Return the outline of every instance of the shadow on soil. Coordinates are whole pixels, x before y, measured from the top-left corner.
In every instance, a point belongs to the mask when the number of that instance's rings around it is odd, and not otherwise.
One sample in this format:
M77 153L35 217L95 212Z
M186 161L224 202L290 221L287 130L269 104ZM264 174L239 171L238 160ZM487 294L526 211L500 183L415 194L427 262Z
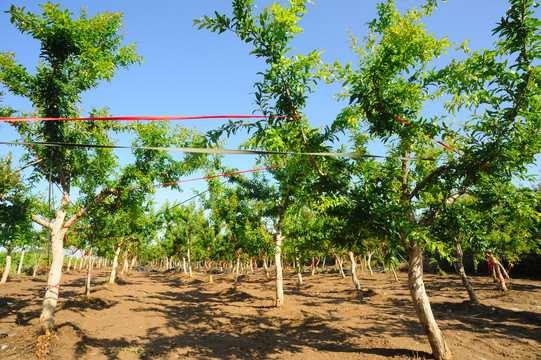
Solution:
M408 296L397 297L379 296L390 289L405 288L406 284L362 278L363 291L352 290L351 279L337 278L337 288L325 291L318 287L317 277L312 278L310 285L297 285L294 274L286 278L286 296L296 296L301 298L302 307L295 313L289 314L272 306L273 298L251 295L250 290L257 287L267 288L274 286L263 276L244 276L237 291L230 286L229 280L218 285L172 273L162 274L150 273L144 276L169 287L167 291L157 291L142 297L125 294L123 298L137 302L136 312L158 313L165 321L164 326L148 328L143 336L129 340L123 337L104 339L92 336L74 322L65 322L57 325L58 332L70 332L77 336L74 358L90 357L98 351L109 359L120 359L122 352L131 352L143 359L155 357L173 358L263 359L285 352L295 354L309 349L336 356L345 353L394 358L432 359L432 354L405 348L391 348L380 341L380 336L412 338L412 343L424 335ZM474 306L467 302L453 302L449 300L432 304L437 319L448 322L445 329L530 339L541 343L541 322L541 316L534 312L510 310L483 305ZM62 310L82 313L89 310L97 311L114 307L118 302L97 297L85 299L80 296L85 281L77 279L64 287L64 296L69 299L62 306ZM0 317L8 311L21 312L23 324L39 316L39 311L25 311L31 300L17 300L12 297L0 297ZM352 312L351 317L358 317L359 328L341 327L334 308L353 304L371 308L361 317ZM435 294L453 293L461 286L456 277L427 282L427 290ZM475 285L477 289L498 295L494 285L487 282ZM536 290L526 285L515 284L510 288L519 291ZM360 346L358 338L364 338L371 347ZM137 286L138 281L129 279L124 284ZM18 304L7 311L3 305L8 303ZM321 310L320 304L332 305L328 311ZM534 325L528 329L520 324ZM385 321L380 317L382 313L386 314Z
M352 298L366 299L377 295L377 291L369 290L359 292L341 291L330 293L319 293L317 302L307 302L308 309L301 311L294 319L280 314L280 310L270 306L272 300L251 295L248 290L254 286L269 286L266 279L244 278L242 286L248 291L237 291L225 285L221 288L199 280L170 276L151 274L152 278L179 291L158 292L137 300L139 304L133 311L160 313L167 323L161 328L148 328L146 334L137 341L129 341L124 338L102 339L94 338L73 323L60 324L59 329L75 332L80 340L76 343L75 357L91 356L90 350L98 348L110 359L118 359L122 351L134 352L142 359L158 356L165 358L177 356L191 358L246 359L263 359L285 352L293 354L311 350L338 354L342 353L363 354L367 356L400 357L422 359L432 359L432 355L410 349L392 349L377 341L381 333L396 334L398 329L412 329L403 331L404 335L422 334L421 329L417 322L401 318L399 314L403 312L391 303L385 305L383 311L392 311L395 321L374 323L367 329L349 329L331 325L333 314L312 314L311 308L316 309L320 302L330 302L338 305L350 302ZM310 287L310 293L303 293L308 289L289 287L290 293L314 298L314 287ZM354 342L359 337L374 338L374 347L362 347ZM234 311L220 310L222 306L232 307Z

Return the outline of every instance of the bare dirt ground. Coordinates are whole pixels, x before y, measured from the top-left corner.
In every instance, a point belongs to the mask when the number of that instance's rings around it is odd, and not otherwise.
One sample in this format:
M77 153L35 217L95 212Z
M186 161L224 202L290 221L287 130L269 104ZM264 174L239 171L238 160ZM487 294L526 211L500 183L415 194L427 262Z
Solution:
M298 286L296 275L290 273L285 276L285 309L273 308L274 282L259 274L242 275L237 292L232 289L234 276L230 274L214 275L214 283L209 283L206 274L196 273L192 279L181 273L132 272L118 285L105 285L110 268L93 270L95 288L90 298L83 298L85 271L73 271L63 275L56 321L57 329L52 337L37 336L37 327L46 275L35 277L12 277L8 283L0 287L0 359L7 359L306 359L431 359L430 348L413 310L406 284L406 273L399 274L399 283L394 282L390 274L375 273L373 277L366 274L360 276L364 291L354 291L351 278L343 279L337 274L305 275L303 285ZM482 305L471 306L458 278L454 275L445 276L425 275L425 281L437 320L456 359L541 359L541 281L510 280L508 293L501 293L489 277L474 277L473 281Z

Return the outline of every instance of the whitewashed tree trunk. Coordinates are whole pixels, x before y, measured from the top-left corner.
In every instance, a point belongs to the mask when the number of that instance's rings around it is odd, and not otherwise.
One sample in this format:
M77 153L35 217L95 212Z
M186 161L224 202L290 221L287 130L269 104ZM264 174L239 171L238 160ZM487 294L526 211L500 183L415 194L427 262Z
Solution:
M442 334L437 324L433 315L422 277L423 275L423 268L422 251L415 239L410 239L409 243L408 252L409 256L408 285L413 302L413 304L422 327L427 336L434 355L435 359L440 360L451 360L452 356L451 352L445 342Z
M22 271L23 264L26 251L26 248L23 247L21 253L21 255L20 260L18 265L17 274L20 275Z
M73 253L69 256L69 260L67 266L66 271L70 271L72 261L73 257Z
M33 247L34 257L34 258L33 277L37 276L36 275L40 264L43 259L44 256L42 252L40 252L40 256L38 258L37 253L35 247Z
M121 246L122 245L118 244L114 254L113 262L112 264L112 268L109 280L109 284L114 284L115 282L117 272L118 262L118 258L120 254Z
M369 251L367 261L367 266L369 270L370 274L370 276L373 276L373 272L371 266L371 258L374 252L375 251Z
M208 263L208 275L209 283L213 283L213 263L214 262L210 261Z
M499 269L500 274L501 274L503 279L506 280L509 278L506 270L502 264L498 259L494 258L494 260L498 269Z
M268 270L267 259L265 258L263 258L263 264L265 272L265 274L268 280L269 278L270 280L270 275Z
M337 263L339 267L339 271L341 276L345 279L346 277L343 268L343 262L341 256L339 258L335 253L335 256Z
M86 274L85 289L85 294L86 296L90 296L91 281L91 275L93 264L93 259L92 257L93 253L93 249L91 246L90 251L88 257L87 270Z
M390 266L392 274L393 275L396 282L399 282L399 280L396 273L393 265L391 263Z
M275 252L275 258L276 280L276 307L280 308L284 306L283 278L282 267L282 257L281 259L282 251L282 244L283 238L281 232L276 233Z
M296 259L297 266L298 282L300 284L302 284L303 283L302 272L301 264L298 257Z
M239 274L240 263L240 259L238 256L236 260L235 278L234 287L236 291L237 289Z
M123 259L122 269L121 274L123 275L128 273L128 266L129 266L127 258L128 258L129 254L129 249L127 249L125 253L125 255Z
M57 211L53 225L51 227L51 247L52 261L48 276L46 289L42 312L40 318L40 323L44 332L53 330L55 317L55 311L59 296L60 282L62 274L62 268L64 256L63 251L63 241L67 228L63 228L64 221L66 213L65 206L61 206L61 210ZM67 198L69 194L64 194L65 198Z
M2 284L6 283L11 268L12 256L12 249L10 248L7 249L6 259L6 263L1 280L0 279L0 284Z
M191 243L189 238L187 241L187 253L188 267L189 275L190 279L193 275L192 272L191 255Z
M356 289L359 290L361 290L361 286L356 274L356 262L355 257L353 251L349 251L348 253L350 258L351 265L352 279Z

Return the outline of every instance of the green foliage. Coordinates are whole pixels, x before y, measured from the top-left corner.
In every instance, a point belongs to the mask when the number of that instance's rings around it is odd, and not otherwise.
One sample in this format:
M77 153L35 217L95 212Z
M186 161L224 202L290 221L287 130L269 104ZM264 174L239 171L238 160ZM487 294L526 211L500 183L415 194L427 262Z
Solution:
M15 53L0 53L0 80L12 93L29 98L44 117L73 117L77 115L75 106L79 101L79 94L98 85L99 80L111 80L117 68L122 67L126 68L135 63L140 63L143 59L135 53L135 43L125 46L121 45L124 35L119 32L122 27L122 14L106 12L89 17L84 9L80 11L79 18L74 20L68 10L61 10L59 5L48 2L42 7L42 14L33 14L13 5L8 12L11 16L10 22L22 33L28 34L41 43L40 60L35 76L27 72L23 65L16 64Z
M433 235L428 227L467 191L479 191L496 179L506 188L513 177L522 175L540 149L539 88L540 23L534 16L535 2L527 0L510 0L510 8L492 33L499 38L492 50L469 51L464 43L453 50L446 38L438 39L422 24L438 5L438 1L429 1L402 14L396 9L392 0L379 4L377 17L369 23L370 31L362 41L351 35L351 45L358 58L357 70L348 64L321 64L318 52L288 57L289 43L301 30L298 24L306 10L305 1L292 1L286 6L275 4L254 15L252 0L235 0L231 17L219 14L193 21L198 27L221 33L230 31L252 46L252 54L265 60L267 67L255 85L256 104L265 115L288 115L245 125L230 123L209 135L215 141L224 133L230 135L242 128L255 132L245 147L297 151L305 150L322 151L342 132L348 136L353 151L367 153L368 144L377 140L387 144L391 158L381 162L368 159L325 160L318 164L315 160L273 172L280 188L295 187L294 200L299 202L297 210L306 204L299 200L311 199L335 233L331 238L344 244L365 246L362 239L385 238L393 253L404 250L417 242L427 250L448 258L451 252L448 238ZM339 81L343 86L342 99L348 99L350 104L337 117L333 124L322 131L311 129L302 112L308 96L320 79L328 82ZM493 204L490 210L506 218L529 222L534 218L516 209L512 214ZM447 66L434 68L433 61L452 51L466 52L467 58L451 60ZM442 114L422 118L424 104L449 99L442 108ZM309 175L301 181L295 175L298 168L310 175L309 166L321 176L312 188L298 186L312 181ZM413 156L445 160L443 166L433 162L413 162L407 158ZM470 118L462 124L454 121L454 115ZM444 142L454 150L442 146L436 139ZM465 231L469 231L465 222L460 222ZM499 239L500 245L511 241ZM487 240L477 239L479 245Z
M164 249L164 253L168 256L186 257L188 253L189 248L192 253L195 249L195 255L194 259L201 260L205 259L196 257L211 245L208 240L213 239L214 234L201 208L192 203L188 205L174 204L166 204L160 211L160 216L165 232L160 241L160 246ZM198 250L199 247L203 248Z
M32 162L35 155L42 160L39 166L35 166L28 181L34 183L43 178L57 185L62 189L62 202L53 213L43 207L27 208L44 227L49 226L45 219L56 217L55 221L67 223L59 232L69 232L70 244L82 249L94 245L98 247L100 255L111 256L119 243L130 249L142 247L156 238L157 231L147 195L154 192L156 182L165 183L176 181L180 175L188 173L205 163L206 155L186 155L180 161L168 152L138 149L133 152L135 163L122 166L111 148L70 146L66 143L110 146L115 144L119 135L127 134L133 139L133 146L150 147L180 147L199 146L205 141L202 135L193 130L171 126L166 122L139 122L127 125L116 122L85 120L81 121L48 121L15 123L14 125L25 141L65 143L57 147L35 147L24 159ZM73 14L49 2L41 6L42 14L35 14L14 6L10 7L11 22L21 31L39 41L41 48L39 65L34 73L27 71L23 65L17 63L13 53L0 53L0 82L13 94L24 96L32 102L37 117L79 117L81 93L95 87L103 80L110 81L118 70L142 62L143 58L136 53L135 44L123 45L122 14L107 12L89 16L83 8L76 19ZM90 117L110 117L108 109L91 109ZM4 177L6 170L2 170L2 188L0 194L4 194L11 185ZM20 204L21 199L3 197L1 199ZM78 200L70 198L73 188L77 188ZM88 214L87 218L81 218L82 214Z

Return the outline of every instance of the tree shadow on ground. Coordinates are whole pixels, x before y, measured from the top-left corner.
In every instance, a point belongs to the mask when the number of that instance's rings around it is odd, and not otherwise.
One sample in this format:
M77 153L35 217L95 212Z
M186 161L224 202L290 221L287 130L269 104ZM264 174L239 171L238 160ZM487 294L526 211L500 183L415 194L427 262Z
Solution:
M412 326L418 328L415 334L423 332L417 322L411 320L406 323L398 317L394 323L377 323L366 331L358 329L344 329L331 325L328 317L313 315L309 311L301 312L302 316L289 319L279 315L280 310L261 304L261 298L231 299L227 306L236 307L244 312L228 312L229 316L217 308L224 305L223 290L216 293L206 289L205 284L201 284L201 288L193 288L176 292L170 291L162 292L146 299L147 303L140 307L140 311L162 312L166 319L165 329L176 329L176 334L164 336L163 329L148 329L146 338L149 342L142 346L160 356L172 355L206 357L225 359L264 359L273 354L278 354L282 352L295 353L301 352L307 348L318 351L388 356L412 356L417 353L420 358L432 358L430 354L417 352L411 349L390 349L386 347L363 347L354 342L360 336L377 338L380 333L397 334L397 327L408 329ZM159 308L159 299L169 299L174 305ZM325 301L346 302L350 300L330 297ZM360 295L374 296L372 290ZM403 335L411 336L411 331L405 329ZM173 282L183 282L176 278ZM314 302L313 307L318 307Z
M459 330L474 331L481 334L505 336L509 336L521 339L530 339L541 343L541 315L533 312L525 311L515 311L498 307L483 305L474 305L467 301L461 303L445 302L432 305L433 310L437 317L441 319L459 321L454 325L452 324L447 327L453 330Z

